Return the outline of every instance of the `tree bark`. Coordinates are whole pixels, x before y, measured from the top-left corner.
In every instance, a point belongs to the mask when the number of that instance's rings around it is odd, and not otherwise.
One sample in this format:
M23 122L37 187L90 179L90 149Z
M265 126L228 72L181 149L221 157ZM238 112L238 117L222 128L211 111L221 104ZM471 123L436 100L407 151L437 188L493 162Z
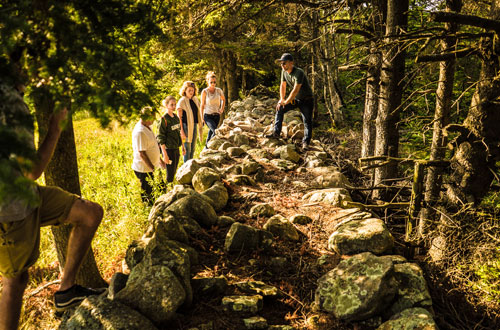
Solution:
M407 13L409 5L408 0L388 0L387 10L386 36L382 50L382 61L379 104L378 112L376 122L376 132L375 155L380 156L385 155L393 157L398 157L399 139L399 128L398 130L400 108L402 97L402 81L404 76L405 64L405 52L402 44L392 37L399 34L406 30L407 22ZM394 163L389 165L375 170L374 185L382 183L385 179L394 178L397 174L397 167ZM382 191L376 190L372 196L376 198L382 198L386 197Z
M239 99L239 88L237 70L237 63L235 55L230 51L223 51L224 55L225 63L226 67L225 74L227 85L227 99L229 105L234 101Z
M469 133L458 138L459 143L451 162L453 172L451 176L451 183L448 187L447 195L454 203L466 203L479 204L487 193L492 182L497 168L495 163L500 157L500 131L497 126L500 121L500 105L497 100L500 95L500 83L497 78L500 69L499 60L500 49L498 43L498 34L493 37L483 37L480 41L481 61L482 61L479 81L463 126ZM500 20L500 0L494 0L491 5L490 18L494 20Z
M365 100L365 104L363 116L363 138L361 148L361 156L362 158L374 155L375 145L375 137L376 131L375 124L377 116L379 103L380 80L381 60L381 54L378 48L380 40L375 40L370 42L370 52L368 60ZM372 19L373 29L378 37L382 37L383 31L383 26L385 14L385 1L379 0L374 0L372 3L373 8Z
M439 63L440 71L439 76L439 80L436 92L436 104L433 127L433 134L430 155L430 160L437 160L444 159L446 150L447 138L444 133L444 129L449 123L451 101L453 89L456 60L452 58ZM428 167L425 186L425 201L428 206L422 212L419 224L419 232L422 236L427 230L427 220L434 220L436 216L435 206L438 199L442 183L442 173L443 169L440 167ZM441 49L443 53L452 50L456 45L456 39L453 37L448 37L441 40ZM462 0L446 0L446 11L460 12L462 4ZM451 35L455 34L459 26L455 23L445 23L446 34Z
M323 63L324 83L327 90L325 94L325 103L328 103L332 113L335 126L343 126L344 118L342 110L343 104L342 98L335 82L338 76L336 69L337 65L331 61L336 57L334 46L334 42L325 27L325 32L323 35L323 43L325 63Z
M67 126L62 132L52 158L47 167L44 173L46 185L57 186L69 192L79 195L81 195L73 127L71 116L68 116ZM49 120L54 108L54 103L45 87L41 86L35 93L34 101L36 113L36 117L39 130L39 141L42 141L47 132ZM102 287L106 285L98 269L92 249L90 248L76 277L76 282L82 285L92 287ZM71 230L71 225L62 225L60 226L52 226L51 230L53 235L58 258L61 271L65 264L69 237Z

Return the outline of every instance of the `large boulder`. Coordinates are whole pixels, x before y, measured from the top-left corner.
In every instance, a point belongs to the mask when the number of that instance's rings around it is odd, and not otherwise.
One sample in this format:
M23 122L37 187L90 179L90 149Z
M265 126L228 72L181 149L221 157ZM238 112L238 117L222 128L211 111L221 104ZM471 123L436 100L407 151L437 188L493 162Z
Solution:
M270 232L275 236L277 236L285 240L290 240L295 241L299 240L299 233L293 224L287 219L280 215L275 215L269 219L263 227L266 230Z
M242 134L235 134L230 137L230 138L233 142L235 146L248 145L250 144L250 140L249 139L246 135Z
M291 161L283 159L272 159L271 162L271 164L281 170L286 171L290 171L295 169L296 167L297 169L297 164Z
M243 253L253 252L258 248L267 249L272 245L272 234L264 230L260 230L251 226L242 224L235 222L230 228L226 236L224 248L226 252L230 253L234 252Z
M340 172L339 171L335 171L330 173L317 176L315 180L319 187L324 188L345 188L349 183L348 179Z
M311 203L322 202L330 204L337 207L341 207L343 201L352 201L352 200L347 190L342 188L330 188L326 189L316 190L308 193L303 196L302 199Z
M95 330L155 330L157 329L151 321L135 310L117 301L111 300L105 297L99 296L90 296L82 302L69 319L61 323L59 329L84 330L90 329Z
M210 168L206 167L201 167L195 174L192 179L192 184L194 188L197 192L202 192L208 189L216 182L221 180L220 174L216 171Z
M156 238L156 237L150 241L145 250L145 257L143 262L147 262L151 266L161 265L166 266L173 272L182 285L186 294L185 295L186 299L184 303L188 305L192 302L192 290L190 282L191 276L190 270L191 268L191 260L187 250L180 245L176 241L168 240L161 240Z
M384 323L377 328L377 330L438 330L438 327L434 321L430 312L425 309L420 307L413 308L407 309L395 315L389 320Z
M191 195L196 193L193 189L188 186L180 185L175 185L172 190L160 196L155 202L149 214L148 220L152 223L158 217L166 216L168 214L164 214L165 209L171 204L177 200L186 196Z
M226 142L225 140L218 137L219 136L214 136L209 142L207 145L208 148L214 150L216 150L220 148L220 146Z
M367 219L359 220L353 220L346 223L337 228L335 232L331 235L328 241L328 248L342 255L350 255L365 252L371 252L379 255L389 251L394 247L394 239L382 219L372 218Z
M158 237L160 237L164 240L173 240L178 241L184 243L189 243L188 235L185 230L183 226L172 214L169 214L165 217L159 217L155 219L154 224L154 234Z
M242 156L245 152L243 148L239 147L231 147L227 149L227 151L230 157L238 157Z
M416 307L421 307L428 308L432 306L432 301L422 269L416 263L400 263L394 265L395 271L395 277L398 284L398 291L394 304L385 312L386 316L390 316L399 313L406 309Z
M256 173L261 167L262 166L258 163L254 161L247 160L240 164L241 169L241 173L237 173L237 174L250 175Z
M176 311L185 302L186 294L182 284L169 267L162 265L156 265L152 266L146 262L142 262L132 269L126 287L116 294L115 300L123 303L133 308L153 321L157 324L165 324L172 319Z
M332 270L319 279L318 287L316 291L315 298L316 303L321 310L332 313L336 317L342 320L353 321L359 321L368 319L376 315L380 312L389 307L394 298L397 291L396 282L394 278L394 266L390 259L378 257L368 252L356 255L340 262L337 267Z
M203 192L202 195L207 197L210 201L210 203L213 207L215 211L219 211L225 207L229 199L229 195L227 190L222 182L217 181L208 189Z
M266 150L258 148L259 149L251 149L246 151L251 157L257 160L264 159L270 159L271 157L269 153Z
M179 168L177 170L176 175L176 179L179 184L191 184L192 179L195 173L199 170L200 166L195 159L191 159L186 162Z
M215 224L217 220L217 216L215 211L211 204L199 195L190 195L176 201L167 208L175 217L189 217L196 220L198 223L204 227L209 228Z

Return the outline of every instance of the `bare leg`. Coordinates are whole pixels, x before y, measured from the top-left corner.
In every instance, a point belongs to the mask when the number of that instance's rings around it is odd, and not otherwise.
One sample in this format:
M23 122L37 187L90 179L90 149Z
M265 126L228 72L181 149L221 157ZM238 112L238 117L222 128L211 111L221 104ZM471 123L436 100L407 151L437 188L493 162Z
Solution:
M0 330L17 330L21 310L23 294L28 282L29 276L27 271L26 271L13 278L3 278L2 280L3 288L0 300Z
M67 222L73 224L73 228L70 235L66 260L59 290L62 291L67 289L74 285L76 276L80 266L90 246L94 235L103 217L103 208L98 204L84 200L76 200L70 211Z

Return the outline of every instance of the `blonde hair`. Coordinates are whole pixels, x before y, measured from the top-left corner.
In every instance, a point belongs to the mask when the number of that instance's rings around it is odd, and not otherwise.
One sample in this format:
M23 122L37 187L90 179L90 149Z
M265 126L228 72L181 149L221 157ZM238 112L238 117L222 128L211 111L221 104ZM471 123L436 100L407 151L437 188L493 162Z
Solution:
M188 87L193 87L194 89L194 95L197 95L197 89L195 83L192 81L185 81L182 86L179 93L182 96L186 96L185 92Z
M162 107L167 108L168 103L172 100L174 100L176 103L176 98L174 96L170 95L168 96L163 100L162 101Z
M216 78L216 75L214 71L208 71L208 73L206 75L206 80L208 81L212 78Z
M151 106L144 106L140 111L140 118L143 120L154 119L155 117L155 113Z

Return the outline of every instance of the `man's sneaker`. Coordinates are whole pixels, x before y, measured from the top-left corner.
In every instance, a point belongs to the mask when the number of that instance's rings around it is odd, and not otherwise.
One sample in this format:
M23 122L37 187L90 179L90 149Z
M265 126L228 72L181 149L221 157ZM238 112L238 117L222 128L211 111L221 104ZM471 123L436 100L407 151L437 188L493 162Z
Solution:
M94 295L98 295L102 293L107 289L103 288L99 289L95 289L87 288L76 284L66 290L62 291L57 291L54 295L54 301L56 312L62 312L70 307L77 305L83 301L86 297Z
M280 134L279 134L275 132L271 133L273 134L265 135L265 138L276 138L276 139L280 138Z

